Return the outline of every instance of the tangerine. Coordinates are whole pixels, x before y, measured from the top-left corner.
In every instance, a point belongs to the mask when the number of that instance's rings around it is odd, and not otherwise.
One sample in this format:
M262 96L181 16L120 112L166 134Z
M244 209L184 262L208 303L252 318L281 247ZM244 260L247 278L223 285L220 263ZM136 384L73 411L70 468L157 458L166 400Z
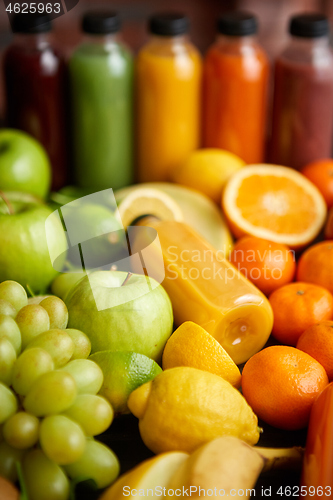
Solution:
M328 240L316 244L307 249L300 257L297 268L297 280L318 285L323 287L333 293L333 240Z
M273 310L274 318L272 333L277 340L284 344L295 346L300 336L307 328L320 321L333 319L333 297L331 293L323 287L312 284L300 282L296 282L287 284L276 290L268 297Z
M321 364L325 369L329 379L331 382L333 379L333 321L322 321L308 328L300 337L297 343L297 348L309 354Z
M333 159L322 159L310 163L305 166L300 172L311 181L319 190L323 196L325 200L328 207L329 208L333 206Z
M296 348L287 346L271 346L260 351L249 359L243 368L242 377L242 391L245 398L259 418L270 425L284 430L297 430L307 426L312 405L317 396L328 384L328 378L324 367L308 354Z
M230 256L230 262L236 266L240 271L265 294L268 295L276 289L292 281L294 276L296 267L294 253L285 245L254 237L248 236L242 238L236 242Z

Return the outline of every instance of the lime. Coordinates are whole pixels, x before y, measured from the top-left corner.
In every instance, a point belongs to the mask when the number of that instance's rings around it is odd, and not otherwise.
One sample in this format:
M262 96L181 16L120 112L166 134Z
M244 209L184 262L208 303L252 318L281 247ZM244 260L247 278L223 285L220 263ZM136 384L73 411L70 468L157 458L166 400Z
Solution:
M127 406L127 400L131 392L143 384L150 381L163 371L155 361L144 355L135 352L127 351L99 351L90 356L90 359L97 363L103 371L104 377L104 381L99 394L103 395L111 404L116 414L130 413Z

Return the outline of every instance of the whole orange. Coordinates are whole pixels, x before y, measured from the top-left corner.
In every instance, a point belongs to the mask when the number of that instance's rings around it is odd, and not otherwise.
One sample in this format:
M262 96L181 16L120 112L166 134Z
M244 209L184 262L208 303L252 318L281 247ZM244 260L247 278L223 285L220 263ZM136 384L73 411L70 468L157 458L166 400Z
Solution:
M297 348L307 353L319 362L325 369L329 379L331 382L333 379L333 321L322 321L308 328L300 337L297 343Z
M288 284L274 291L268 298L273 310L274 318L272 333L277 340L284 344L288 345L295 346L300 336L307 328L320 321L333 319L333 297L331 293L323 287L312 284L300 282Z
M324 232L324 236L326 240L332 240L333 238L333 207L331 207L328 212L327 219L325 225Z
M235 244L230 256L230 262L235 265L238 269L266 295L270 294L274 290L292 281L294 276L296 267L294 254L286 245L272 242L267 240L251 236L247 236L238 240Z
M242 377L242 391L245 398L259 418L271 425L281 429L294 430L303 428L307 426L312 405L317 396L328 384L328 378L324 368L308 354L293 347L285 346L271 346L260 351L249 359L243 368Z
M322 159L310 163L304 167L300 172L311 181L319 190L323 196L329 209L333 204L333 159Z
M300 257L297 268L297 280L310 283L316 284L321 286L333 293L333 240L328 240L316 244L307 249Z

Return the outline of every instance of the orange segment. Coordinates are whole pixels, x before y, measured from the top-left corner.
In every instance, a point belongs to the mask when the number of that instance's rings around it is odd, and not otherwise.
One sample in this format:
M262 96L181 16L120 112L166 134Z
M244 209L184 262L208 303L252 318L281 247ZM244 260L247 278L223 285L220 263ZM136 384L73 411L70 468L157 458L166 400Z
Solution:
M185 366L204 370L220 376L232 384L234 387L239 388L241 381L241 377L240 370L231 358L215 338L210 335L205 329L193 322L188 321L181 324L175 332L170 337L164 349L162 362L164 370L176 367Z
M222 198L222 205L232 230L237 238L246 234L284 244L296 248L306 245L315 238L323 226L327 211L324 198L316 187L300 173L288 167L261 164L248 166L236 172L226 185Z

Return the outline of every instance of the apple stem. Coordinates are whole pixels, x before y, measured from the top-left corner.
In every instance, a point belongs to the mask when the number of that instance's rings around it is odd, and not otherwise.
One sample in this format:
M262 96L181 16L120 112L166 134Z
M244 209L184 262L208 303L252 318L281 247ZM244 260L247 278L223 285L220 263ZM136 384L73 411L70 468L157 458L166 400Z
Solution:
M6 205L8 209L8 211L10 215L14 215L14 213L15 213L12 205L7 197L4 192L0 190L0 196Z
M121 286L124 286L129 280L133 274L134 273L129 272L128 273L124 281Z

